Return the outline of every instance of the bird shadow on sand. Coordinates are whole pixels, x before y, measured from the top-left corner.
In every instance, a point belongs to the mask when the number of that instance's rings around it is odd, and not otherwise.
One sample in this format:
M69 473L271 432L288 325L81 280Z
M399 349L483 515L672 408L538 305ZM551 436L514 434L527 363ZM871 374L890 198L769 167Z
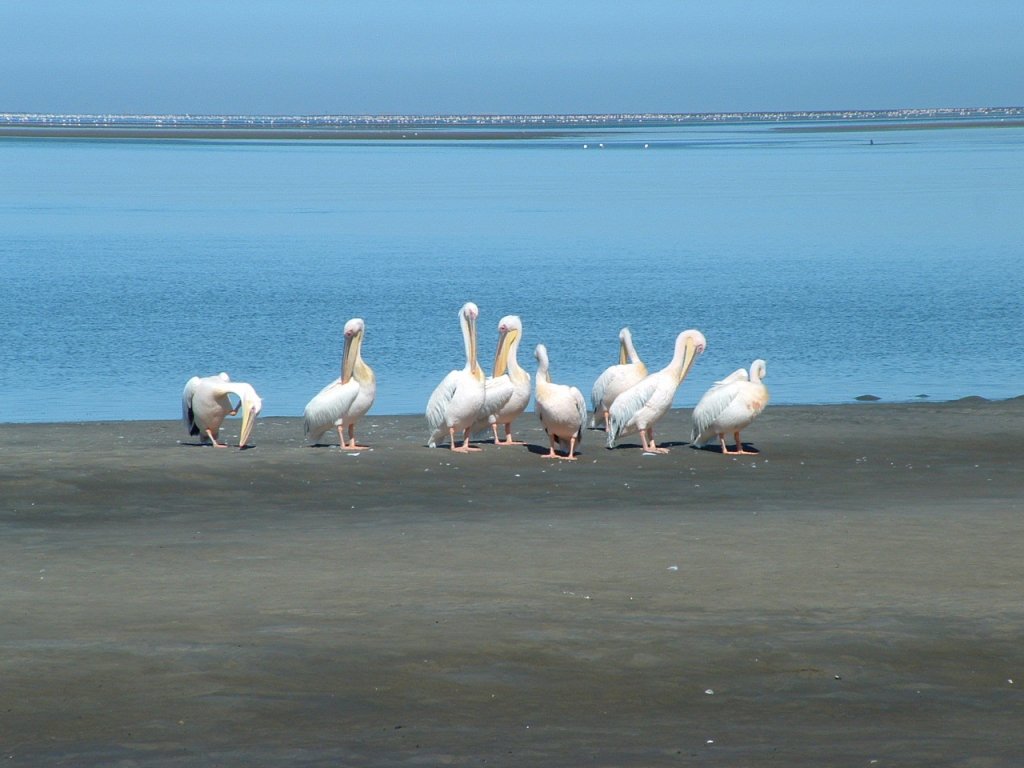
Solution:
M694 450L713 453L721 455L734 455L735 445L727 452L723 452L721 445L717 443L715 444L708 444L700 447L691 445ZM741 449L749 455L755 455L761 453L752 443L741 443Z
M178 441L181 446L192 448L214 448L215 446L208 442ZM222 449L249 450L257 446L254 444L248 444L241 448L236 445L228 444L224 446L220 446Z
M620 443L608 449L615 451L624 449L629 450L643 450L642 444L637 442L638 443ZM656 444L660 447L671 449L685 446L690 444L684 441L660 441Z
M527 443L525 447L531 454L546 457L550 450L548 446L540 445L531 443ZM556 451L564 458L568 450L567 445L565 448L557 447ZM584 455L579 446L578 445L574 453L574 457L578 458Z

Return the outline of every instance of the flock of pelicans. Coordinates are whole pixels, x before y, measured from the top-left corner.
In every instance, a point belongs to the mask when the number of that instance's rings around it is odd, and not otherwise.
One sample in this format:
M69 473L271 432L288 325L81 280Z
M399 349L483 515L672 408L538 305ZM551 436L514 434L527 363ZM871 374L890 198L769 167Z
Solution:
M512 424L525 410L531 395L531 376L516 360L523 327L519 317L512 315L500 319L499 339L492 376L486 376L477 360L477 306L470 301L458 311L467 362L462 369L451 371L434 390L427 404L426 417L430 431L428 445L433 448L447 440L452 451L465 452L481 450L470 445L470 435L490 428L496 444L519 445L512 438ZM620 331L620 362L604 370L592 388L590 427L603 420L609 448L621 437L639 433L644 452L665 453L669 449L655 445L654 425L670 409L676 390L706 346L705 337L697 330L682 331L676 339L673 357L663 369L650 374L634 348L628 328ZM356 441L354 428L375 401L376 376L360 355L366 324L356 317L345 324L341 376L326 386L304 408L304 427L307 438L315 444L330 429L337 429L341 448L350 451L367 449ZM767 374L764 360L755 360L749 372L741 368L715 384L704 394L694 409L691 443L698 448L717 436L724 454L745 454L739 433L765 408L770 395L761 380ZM231 381L226 372L213 376L190 378L183 391L182 414L190 434L223 448L217 437L224 418L242 412L239 448L246 446L263 403L251 384ZM546 457L573 460L588 419L588 409L580 389L551 381L547 350L542 343L534 349L538 365L534 393L535 409L549 438L550 450ZM732 452L727 449L726 436L732 434L736 445ZM564 450L564 456L556 452L556 444ZM240 401L234 406L231 395Z

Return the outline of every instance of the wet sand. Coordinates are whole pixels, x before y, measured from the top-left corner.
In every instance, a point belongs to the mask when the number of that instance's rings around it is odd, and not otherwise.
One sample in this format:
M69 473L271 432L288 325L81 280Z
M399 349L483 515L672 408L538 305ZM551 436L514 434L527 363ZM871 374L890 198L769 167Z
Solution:
M177 421L0 426L0 760L11 766L480 766L1016 766L1024 753L1024 475L1021 457L1024 399L1006 401L770 408L744 437L762 453L737 459L687 447L688 411L670 413L659 432L676 446L665 456L643 456L637 447L606 451L600 432L589 431L577 464L542 459L543 434L528 413L523 434L535 447L494 447L468 457L422 447L427 432L421 418L374 416L361 433L374 450L358 455L303 445L299 419L262 419L248 451L193 446Z

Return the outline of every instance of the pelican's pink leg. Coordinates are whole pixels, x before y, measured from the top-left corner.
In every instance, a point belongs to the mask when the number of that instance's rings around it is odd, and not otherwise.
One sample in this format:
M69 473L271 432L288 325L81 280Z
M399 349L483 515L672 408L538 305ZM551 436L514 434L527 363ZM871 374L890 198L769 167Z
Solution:
M549 453L544 456L546 458L560 458L555 450L555 440L553 436L549 432L549 444L550 448Z
M494 444L496 445L500 444L499 434L498 427L496 422L491 424L494 438Z
M452 450L458 452L464 453L481 451L482 449L478 447L471 447L470 445L471 427L465 429L464 436L464 441L462 445L458 447L455 447L454 427L450 429L450 433L452 442Z
M668 448L659 448L656 444L653 432L653 426L640 431L643 447L645 452L660 453L662 454L670 452Z
M610 413L608 409L604 409L604 413L605 431L610 433Z
M207 428L206 433L209 437L214 447L224 448L229 447L225 444L219 443L217 440L216 434Z
M339 448L344 448L346 443L344 435L344 429L343 425L338 425L337 428L339 440Z
M720 441L720 448L722 454L729 454L730 452L727 447L727 445L724 433L718 433L718 437Z
M569 451L567 457L565 457L565 460L572 461L576 461L576 458L574 454L576 442L576 438L574 434L570 439Z
M346 450L352 450L357 451L368 450L369 446L362 446L357 444L354 434L354 424L349 424L348 428L349 442L345 446Z
M525 443L520 441L516 441L512 439L512 435L511 422L509 422L504 424L505 430L505 439L502 444L509 446L516 445L525 445Z
M754 451L746 451L743 447L743 445L740 439L740 433L735 431L734 436L736 444L736 450L732 453L740 455L757 455L758 452Z
M642 429L639 432L642 444L642 448L644 452L650 452L646 434L646 430Z

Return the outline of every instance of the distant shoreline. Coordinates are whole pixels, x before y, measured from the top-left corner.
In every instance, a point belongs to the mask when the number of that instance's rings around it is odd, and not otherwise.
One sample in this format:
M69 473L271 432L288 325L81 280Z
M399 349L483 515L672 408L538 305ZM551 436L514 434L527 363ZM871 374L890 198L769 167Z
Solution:
M578 134L576 129L557 130L543 129L497 130L486 128L473 128L453 130L417 130L393 128L372 130L340 127L328 129L286 128L241 128L235 127L213 128L166 127L154 128L89 127L62 126L16 127L0 126L0 137L29 138L144 140L242 140L273 141L287 140L320 141L495 141L561 138Z
M425 115L313 115L63 114L0 112L0 137L22 138L255 140L374 141L494 141L562 138L602 131L649 129L754 126L777 132L888 131L893 130L1016 127L1024 127L1024 107L988 107L984 108L959 108L770 112L671 113Z
M228 128L154 127L0 126L0 138L142 140L167 140L340 141L508 141L541 140L579 136L590 130L599 130L599 126L580 126L562 129L541 128L497 129L487 126L453 129L428 129L388 128L374 129L343 127L327 128ZM1024 119L1003 120L919 121L895 123L864 123L770 126L772 132L789 133L813 133L1002 128L1024 128ZM624 126L604 126L604 130L625 130Z

